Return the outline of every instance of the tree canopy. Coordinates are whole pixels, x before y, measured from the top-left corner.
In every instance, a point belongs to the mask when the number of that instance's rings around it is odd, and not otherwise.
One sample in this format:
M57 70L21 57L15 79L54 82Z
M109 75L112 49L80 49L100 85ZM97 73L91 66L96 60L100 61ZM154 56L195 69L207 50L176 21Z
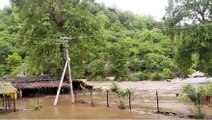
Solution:
M172 30L170 31L174 34L175 38L178 42L178 53L176 57L177 62L180 68L182 68L181 71L185 76L189 73L189 69L193 67L194 69L205 72L206 73L211 76L212 74L212 66L211 68L212 62L212 35L211 31L212 27L212 1L210 0L169 0L169 4L167 8L167 13L165 17L165 21L166 21L169 28L172 27L178 27L178 29ZM196 61L196 65L192 64L195 63L192 61Z
M108 8L101 4L97 3L93 0L57 0L53 1L47 0L11 0L11 6L0 10L0 44L0 76L23 75L37 75L46 74L51 76L60 77L65 60L64 53L64 47L61 43L60 37L67 36L72 36L76 39L71 41L69 46L73 78L87 78L93 80L104 80L108 76L114 76L116 80L144 80L149 79L156 80L176 77L180 75L185 75L189 73L190 68L203 71L211 75L211 30L211 1L204 0L204 2L193 0L169 0L169 4L166 9L167 13L164 17L164 21L158 22L153 17L136 15L130 11L124 11L114 8Z

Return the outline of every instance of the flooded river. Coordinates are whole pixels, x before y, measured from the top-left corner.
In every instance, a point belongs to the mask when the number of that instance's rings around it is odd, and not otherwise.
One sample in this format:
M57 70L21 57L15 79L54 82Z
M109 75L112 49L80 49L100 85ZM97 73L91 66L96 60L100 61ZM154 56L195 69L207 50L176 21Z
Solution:
M57 106L53 106L54 98L56 97L52 96L41 97L39 98L39 102L43 107L43 109L39 110L34 110L34 106L36 105L38 99L36 98L27 98L21 99L17 101L17 107L23 110L13 113L7 113L0 115L0 118L3 119L9 118L16 119L60 119L78 118L80 119L91 118L95 119L106 118L140 118L140 115L132 112L115 109L113 109L107 108L103 106L99 106L95 107L90 105L91 104L82 104L78 103L74 104L71 103L70 95L62 95L61 94L59 103Z
M122 110L118 109L119 99L111 93L109 95L109 101L110 107L106 107L106 92L103 90L110 89L112 82L87 82L87 84L94 85L95 88L102 88L103 92L97 92L97 91L93 93L93 97L94 107L90 103L90 97L89 92L81 93L77 95L77 100L81 100L86 103L78 103L72 104L71 101L70 95L61 95L59 100L59 104L57 106L53 106L55 96L46 96L38 98L25 98L17 100L17 108L22 110L12 113L8 113L0 114L0 119L46 119L72 119L70 118L77 119L112 119L116 118L121 119L157 119L159 118L164 119L168 119L172 118L177 119L181 118L178 116L167 116L153 113L157 111L156 106L156 101L155 92L158 91L159 95L159 106L161 111L165 111L174 112L179 114L193 114L193 110L194 110L192 105L183 103L176 99L175 93L179 93L183 85L190 83L194 85L199 85L206 81L198 79L194 81L190 80L172 80L171 82L161 81L154 82L154 81L127 82L119 82L120 87L134 89L135 93L132 103L132 111L129 110L127 100L125 101L126 109ZM38 101L44 108L40 110L33 110ZM212 118L211 114L212 112L211 108L207 108L206 113L208 114L208 118Z

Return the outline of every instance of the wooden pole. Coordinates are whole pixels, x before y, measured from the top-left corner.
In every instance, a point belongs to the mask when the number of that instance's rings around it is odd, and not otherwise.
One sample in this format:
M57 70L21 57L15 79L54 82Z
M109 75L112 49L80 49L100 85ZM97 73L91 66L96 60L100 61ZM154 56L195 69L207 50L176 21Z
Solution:
M129 90L129 108L131 112L131 94Z
M3 104L3 108L5 105L5 96L3 94L3 100L2 98L3 102L2 100Z
M107 92L107 107L109 107L109 90L105 91Z
M6 106L6 110L7 110L8 104L8 100L6 95L5 102L6 100L5 108Z
M7 98L8 102L8 110L10 110L10 101L9 97Z
M91 101L91 105L94 105L93 100L92 89L90 89L90 95Z
M16 101L17 100L13 99L13 112L17 111L16 110Z
M77 100L77 91L75 89L74 93L75 101Z
M23 93L21 88L19 91L19 97L21 97L22 99Z
M197 93L198 105L200 105L200 95L201 94Z
M157 103L157 112L159 113L160 112L159 107L159 102L158 95L158 91L156 91L156 95Z
M63 81L65 74L67 68L68 62L66 61L62 75L59 86L57 92L56 99L55 97L54 105L57 105L58 100L61 89Z
M37 104L39 107L40 103L39 99L40 95L40 89L38 88L37 100Z
M66 52L68 65L68 69L69 73L68 71L69 75L70 87L71 97L72 103L75 103L74 95L73 90L73 86L72 82L71 71L70 60L68 50L68 48L66 48Z

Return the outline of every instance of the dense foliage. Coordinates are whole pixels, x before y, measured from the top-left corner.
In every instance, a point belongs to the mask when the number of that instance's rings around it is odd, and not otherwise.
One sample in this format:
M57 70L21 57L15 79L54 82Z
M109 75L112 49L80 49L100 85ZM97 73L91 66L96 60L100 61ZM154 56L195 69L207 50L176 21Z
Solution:
M45 0L11 0L11 7L5 8L0 11L0 76L21 75L37 75L44 74L59 77L61 74L65 60L64 53L64 48L60 41L60 36L72 36L76 39L71 41L69 50L71 59L72 73L74 78L88 78L92 80L103 80L108 76L115 76L115 80L141 80L150 79L157 80L176 77L179 73L179 68L185 72L193 65L190 61L193 52L199 57L198 64L193 68L202 68L205 72L210 73L211 67L209 64L211 64L211 42L210 27L205 28L200 26L186 30L178 36L172 33L176 33L179 31L166 30L163 22L157 22L150 16L140 16L128 11L124 12L113 8L108 8L101 4L97 3L93 0L57 0L53 1ZM166 18L167 25L176 26L172 22L176 16L170 16ZM171 39L182 39L179 43ZM198 42L200 38L204 39L204 42ZM175 63L175 59L179 63L179 67ZM171 10L176 9L172 6ZM174 35L176 37L168 37ZM178 54L176 55L178 46ZM200 45L205 47L199 47ZM185 47L187 51L185 52ZM205 54L200 54L202 52Z
M172 35L173 39L177 41L178 41L178 53L176 57L176 60L178 64L181 69L181 72L183 76L187 76L189 73L191 68L207 73L207 75L211 76L212 74L212 40L212 1L210 0L169 0L169 4L167 8L167 13L165 17L165 20L167 24L168 28L178 27L177 28L179 29L169 29L169 34ZM196 64L191 64L194 63Z

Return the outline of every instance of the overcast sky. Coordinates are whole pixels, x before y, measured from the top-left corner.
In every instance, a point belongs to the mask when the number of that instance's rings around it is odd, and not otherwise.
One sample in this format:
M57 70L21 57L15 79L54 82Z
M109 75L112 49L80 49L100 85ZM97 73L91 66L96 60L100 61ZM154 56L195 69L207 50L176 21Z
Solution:
M125 11L128 10L132 11L137 14L142 15L150 15L154 17L154 18L158 20L163 17L163 16L165 13L165 5L166 7L168 3L167 1L169 0L96 0L96 1L105 3L106 6L114 6L114 5L118 7L120 9Z
M154 17L155 19L160 20L160 18L162 18L165 13L165 7L167 4L167 0L96 0L96 1L101 3L105 3L105 5L109 7L111 6L115 6L120 9L124 11L129 10L137 14L142 15L150 15ZM9 5L9 0L0 0L0 8L5 7L3 6Z
M9 0L0 0L0 8L4 8L2 7L9 5Z

